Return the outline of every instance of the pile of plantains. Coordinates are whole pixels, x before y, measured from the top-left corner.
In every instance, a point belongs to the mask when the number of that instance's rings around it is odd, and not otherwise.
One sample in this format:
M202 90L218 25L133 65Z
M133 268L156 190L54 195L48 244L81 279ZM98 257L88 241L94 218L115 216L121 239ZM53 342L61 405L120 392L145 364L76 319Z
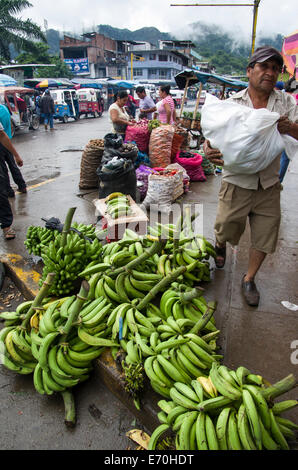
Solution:
M0 334L0 359L4 366L20 374L32 374L34 386L38 393L49 395L60 392L65 404L65 423L75 425L75 411L72 388L89 378L95 360L109 347L115 360L120 357L127 389L137 408L141 408L142 394L147 382L162 398L158 404L161 410L158 416L160 424L150 438L149 449L159 448L161 436L166 432L174 437L176 450L224 450L288 449L290 441L294 440L297 427L293 422L280 416L282 412L297 406L298 400L287 400L276 402L276 398L292 389L297 384L292 374L274 385L269 384L260 376L243 367L233 371L222 364L223 356L218 353L217 339L220 333L213 318L218 302L204 299L202 283L210 281L210 258L215 256L214 248L204 237L194 233L192 227L195 218L187 208L176 224L158 224L149 228L147 236L140 236L128 228L121 240L103 245L96 239L88 240L83 236L74 243L71 225L74 209L69 211L61 234L56 234L41 250L45 268L39 293L34 300L25 302L18 306L15 312L2 312L0 318L5 322ZM49 249L55 243L55 262ZM72 276L71 266L76 266L76 276ZM70 249L78 245L80 250ZM77 277L81 281L77 289Z

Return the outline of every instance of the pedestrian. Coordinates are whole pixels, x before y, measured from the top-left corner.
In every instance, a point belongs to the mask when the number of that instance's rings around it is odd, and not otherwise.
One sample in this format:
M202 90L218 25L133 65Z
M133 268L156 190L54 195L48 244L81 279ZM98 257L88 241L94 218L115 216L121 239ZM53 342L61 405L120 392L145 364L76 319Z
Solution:
M137 103L137 102L134 98L129 90L128 89L127 95L128 93L128 99L126 105L127 110L129 115L134 119L136 115Z
M15 197L15 192L11 186L8 168L10 171L13 179L18 188L21 193L27 193L26 183L24 179L22 174L17 165L14 157L10 151L6 147L0 143L0 164L2 171L3 179L1 184L5 187L8 197ZM5 105L0 105L0 122L5 132L10 139L12 138L11 125L11 119L9 111Z
M251 244L248 263L248 268L241 281L242 292L248 305L255 306L259 305L260 294L255 283L255 277L267 255L275 251L277 242L281 215L280 204L280 184L278 175L280 162L280 155L266 168L258 173L250 175L245 174L234 174L224 170L224 162L220 150L211 147L207 139L204 145L205 154L211 162L223 166L223 174L215 224L215 248L217 256L215 263L217 267L221 268L225 265L226 253L226 242L237 246L245 228L248 217L251 234ZM248 88L237 93L228 99L235 103L257 109L264 108L277 113L281 116L277 123L278 131L282 134L287 134L298 140L298 109L294 100L289 94L274 89L276 83L283 64L283 58L279 51L269 46L263 46L256 49L249 60L247 68Z
M144 87L140 86L136 88L136 93L140 100L139 105L140 114L139 117L142 118L147 118L148 120L152 120L152 113L156 111L156 106L152 98L146 94L146 91Z
M176 114L174 101L170 94L170 86L168 85L164 85L166 86L161 86L159 89L160 103L157 105L158 117L161 123L166 124L172 124L172 125L176 123Z
M3 232L4 237L7 241L15 238L16 234L12 227L13 217L13 213L8 199L8 195L6 187L6 176L3 172L3 168L0 164L0 226ZM4 130L4 128L0 121L0 144L8 150L14 157L16 162L18 166L23 166L23 161L15 148L12 143L10 139Z
M47 89L44 93L44 94L40 100L39 104L42 117L44 118L44 126L46 131L48 128L48 123L50 126L50 130L54 130L54 122L53 117L55 113L54 101L52 97L51 96L50 91Z

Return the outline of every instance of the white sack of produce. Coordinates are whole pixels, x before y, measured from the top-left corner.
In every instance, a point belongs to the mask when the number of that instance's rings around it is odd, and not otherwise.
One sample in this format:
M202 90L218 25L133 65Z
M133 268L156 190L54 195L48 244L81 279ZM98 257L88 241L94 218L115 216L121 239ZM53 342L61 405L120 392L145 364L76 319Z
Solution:
M167 213L171 211L171 206L173 201L178 197L176 192L180 182L182 191L180 195L183 193L183 180L181 183L181 176L178 172L176 175L170 176L165 176L157 174L150 174L148 180L148 188L146 196L142 204L147 210L151 205L156 206L155 209L161 212Z
M277 156L286 148L290 159L294 157L298 150L297 141L289 136L281 135L277 129L277 122L280 117L278 113L270 111L264 108L260 109L256 109L244 106L229 100L220 100L213 96L208 94L201 113L201 125L204 137L209 140L212 147L220 150L223 155L224 164L224 168L232 173L245 174L254 174L268 167Z

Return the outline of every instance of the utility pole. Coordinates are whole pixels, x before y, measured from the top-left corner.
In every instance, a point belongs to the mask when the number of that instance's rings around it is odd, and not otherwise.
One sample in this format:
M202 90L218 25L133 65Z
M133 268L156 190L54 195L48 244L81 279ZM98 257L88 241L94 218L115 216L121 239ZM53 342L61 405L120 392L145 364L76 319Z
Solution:
M246 6L254 7L253 10L253 19L252 36L251 55L254 51L255 46L256 30L257 20L259 4L260 4L261 0L254 0L254 3L244 3L240 4L226 3L222 4L222 3L215 4L207 3L209 4L204 3L184 4L172 4L169 6L177 6L190 7L194 6L198 7L203 6L214 6L218 7L225 6L235 7Z

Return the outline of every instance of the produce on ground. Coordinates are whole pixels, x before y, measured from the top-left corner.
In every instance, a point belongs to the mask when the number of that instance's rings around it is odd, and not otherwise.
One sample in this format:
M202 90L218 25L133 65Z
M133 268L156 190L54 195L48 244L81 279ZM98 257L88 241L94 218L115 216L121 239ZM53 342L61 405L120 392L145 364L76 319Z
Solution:
M129 198L125 194L118 192L116 192L111 194L107 197L105 201L106 205L106 211L109 216L114 219L125 216L128 216L132 214L132 211Z
M148 380L153 390L162 397L158 404L161 410L158 414L160 424L151 435L148 449L158 449L165 432L175 435L176 450L227 449L233 450L288 449L298 425L280 415L298 404L297 400L275 401L278 397L295 387L296 381L292 374L273 385L268 384L262 377L242 366L233 371L222 364L223 355L218 354L217 339L220 333L215 324L214 313L218 303L204 299L204 290L198 283L210 280L209 258L215 255L213 246L204 238L193 233L192 224L195 217L187 210L177 223L151 227L147 236L140 236L127 228L122 240L102 246L95 260L84 265L78 275L82 281L78 292L59 298L48 297L56 276L60 276L60 270L48 273L36 298L19 305L15 312L2 312L0 318L5 322L0 334L0 354L2 365L20 374L33 374L33 383L38 393L48 395L60 392L65 406L65 423L73 427L76 419L72 388L89 378L94 361L109 347L115 360L120 357L126 380L126 389L139 410L142 405L142 393ZM66 218L63 236L67 240L73 209Z

